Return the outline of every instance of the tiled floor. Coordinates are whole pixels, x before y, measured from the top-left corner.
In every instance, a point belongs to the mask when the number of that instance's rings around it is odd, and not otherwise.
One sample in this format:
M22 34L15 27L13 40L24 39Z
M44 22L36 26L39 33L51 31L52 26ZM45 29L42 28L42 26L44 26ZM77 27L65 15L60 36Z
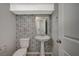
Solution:
M39 54L28 54L27 52L26 56L40 56L40 52ZM45 56L52 56L52 54L45 54Z

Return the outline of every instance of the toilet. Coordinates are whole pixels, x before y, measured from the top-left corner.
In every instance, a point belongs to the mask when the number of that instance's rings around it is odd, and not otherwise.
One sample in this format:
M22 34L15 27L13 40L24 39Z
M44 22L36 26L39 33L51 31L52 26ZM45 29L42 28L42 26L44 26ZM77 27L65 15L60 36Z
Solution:
M27 48L29 47L29 42L30 38L24 38L19 40L20 42L20 46L21 48L14 52L13 56L26 56L27 52Z

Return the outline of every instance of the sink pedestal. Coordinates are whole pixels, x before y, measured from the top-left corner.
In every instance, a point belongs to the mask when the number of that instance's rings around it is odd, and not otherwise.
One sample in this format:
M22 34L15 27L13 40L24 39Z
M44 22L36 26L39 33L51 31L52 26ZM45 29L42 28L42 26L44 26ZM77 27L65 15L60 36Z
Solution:
M44 36L35 36L35 40L36 38L37 40L41 41L41 44L40 55L43 56L45 55L44 46L44 42L49 40L50 38L50 37L46 35Z
M44 48L44 41L41 41L41 46L40 53L41 51L40 55L43 56L45 55Z

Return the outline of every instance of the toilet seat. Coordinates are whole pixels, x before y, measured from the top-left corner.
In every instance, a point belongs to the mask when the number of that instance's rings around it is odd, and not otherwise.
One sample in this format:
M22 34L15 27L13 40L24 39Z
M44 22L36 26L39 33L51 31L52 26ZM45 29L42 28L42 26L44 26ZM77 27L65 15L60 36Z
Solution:
M18 49L13 55L14 56L26 56L27 50L27 48L20 48L22 49Z

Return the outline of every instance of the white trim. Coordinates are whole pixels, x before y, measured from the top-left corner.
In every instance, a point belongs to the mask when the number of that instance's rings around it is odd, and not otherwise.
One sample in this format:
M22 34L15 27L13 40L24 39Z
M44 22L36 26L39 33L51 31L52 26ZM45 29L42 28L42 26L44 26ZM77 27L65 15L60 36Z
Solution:
M64 52L67 56L71 56L67 51L63 50ZM64 56L65 56L65 55L64 54Z
M65 39L75 42L79 44L79 41L74 39L72 39L68 37L64 37L64 39Z
M59 11L58 15L59 19L58 17L58 39L62 41L63 42L64 34L64 19L63 10L64 12L63 7L64 7L63 4L58 4L58 13ZM57 55L62 56L64 55L63 49L62 51L63 47L63 43L62 42L60 45L59 43L59 54Z

